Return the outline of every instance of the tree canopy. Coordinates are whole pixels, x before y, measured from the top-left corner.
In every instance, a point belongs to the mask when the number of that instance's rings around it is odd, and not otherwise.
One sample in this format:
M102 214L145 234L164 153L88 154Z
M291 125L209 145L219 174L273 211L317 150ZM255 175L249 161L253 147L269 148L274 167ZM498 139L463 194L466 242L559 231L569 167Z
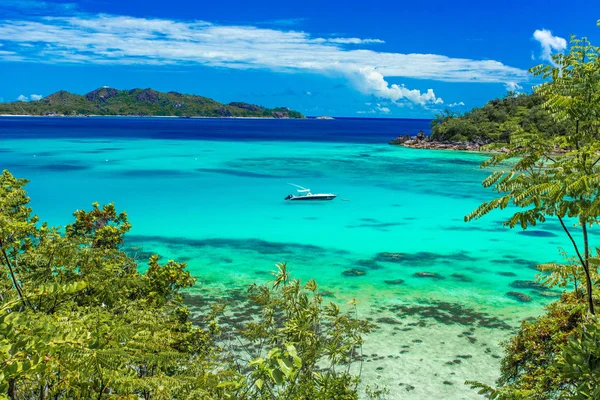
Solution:
M549 306L545 315L532 322L524 322L516 336L509 341L506 347L507 354L502 364L501 376L495 388L476 382L467 382L491 399L600 399L600 322L596 316L600 279L597 268L600 263L600 249L593 247L589 230L600 224L600 48L590 44L587 39L572 37L569 52L552 56L552 63L536 66L529 71L545 81L534 90L541 101L540 106L552 119L556 125L568 128L561 131L529 129L521 125L513 125L505 142L487 146L492 150L501 147L503 151L493 155L483 166L495 166L495 171L482 183L486 187L491 187L498 196L482 205L465 217L466 221L480 218L497 209L511 209L511 215L504 223L510 227L520 226L524 229L551 219L557 219L571 245L572 257L564 252L567 262L563 264L555 263L537 266L545 275L537 276L541 282L550 287L559 286L567 290L560 301Z
M369 322L356 318L356 311L325 303L314 280L305 284L291 278L285 264L279 265L272 283L251 286L248 297L260 310L254 321L224 335L218 319L225 312L223 304L215 304L200 316L200 324L192 325L189 310L183 302L183 292L196 283L184 264L171 260L164 262L154 255L148 259L148 268L141 272L139 263L120 249L131 226L126 213L118 212L114 205L93 204L92 209L75 211L75 220L62 229L40 222L31 209L25 189L27 182L4 171L0 177L0 361L0 399L142 398L147 399L267 399L278 398L301 399L356 399L358 379L349 368L359 360L362 336L373 329ZM242 346L241 351L231 351L227 344L233 335Z
M509 92L506 96L500 99L492 100L482 107L473 109L463 114L455 113L447 110L443 114L438 114L431 124L431 139L442 142L469 142L483 144L495 142L508 143L512 133L516 127L524 131L533 133L544 132L553 135L563 135L568 128L569 121L558 123L546 112L543 106L544 100L542 96L536 93L532 94Z

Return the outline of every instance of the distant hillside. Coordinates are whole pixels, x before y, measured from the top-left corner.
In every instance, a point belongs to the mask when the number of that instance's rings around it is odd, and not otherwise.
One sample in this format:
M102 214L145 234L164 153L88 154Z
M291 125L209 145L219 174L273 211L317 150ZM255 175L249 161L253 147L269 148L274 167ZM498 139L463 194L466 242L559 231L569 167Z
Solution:
M114 116L118 115L135 116L170 116L203 117L247 117L270 118L305 118L301 113L282 107L270 109L255 105L241 102L233 102L226 105L205 97L171 92L166 93L148 89L119 90L111 88L99 88L83 96L63 91L57 92L37 101L27 102L0 103L0 114L41 116L48 115L91 115Z
M466 142L475 143L508 142L510 132L514 130L515 124L521 127L527 132L537 131L555 135L564 133L568 126L554 121L548 112L541 108L543 99L534 94L517 94L511 93L505 97L490 101L482 107L474 109L463 114L456 114L448 112L437 116L431 123L431 140L439 142Z

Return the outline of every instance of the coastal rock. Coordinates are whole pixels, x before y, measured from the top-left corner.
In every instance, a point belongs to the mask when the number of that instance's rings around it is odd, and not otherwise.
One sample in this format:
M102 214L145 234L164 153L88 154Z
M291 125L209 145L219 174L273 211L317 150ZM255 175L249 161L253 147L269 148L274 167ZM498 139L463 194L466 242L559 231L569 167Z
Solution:
M364 276L366 275L366 271L357 269L348 269L350 270L343 271L342 274L343 276L350 277L357 277Z
M424 134L420 135L422 132L418 136L409 137L408 135L400 136L390 141L389 144L394 145L399 145L405 147L419 149L442 150L469 151L480 151L481 144L474 142L445 142L434 140Z
M511 291L506 293L507 296L512 297L516 299L521 302L529 302L533 299L531 297L525 294L518 292Z
M401 279L397 279L393 280L384 280L384 283L388 285L400 285L404 283L405 281Z
M398 136L397 138L390 141L389 144L399 145L407 142L410 140L410 136L408 134L406 135Z
M446 278L436 273L428 272L417 272L412 276L420 278L430 278L434 279L439 280L445 279Z

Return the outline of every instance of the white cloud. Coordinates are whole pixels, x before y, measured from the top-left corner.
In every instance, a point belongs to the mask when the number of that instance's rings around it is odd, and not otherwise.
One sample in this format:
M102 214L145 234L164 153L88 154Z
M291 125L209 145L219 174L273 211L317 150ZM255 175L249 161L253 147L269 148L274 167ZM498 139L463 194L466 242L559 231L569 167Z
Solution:
M505 85L506 90L509 91L515 91L523 89L523 87L516 82L506 82Z
M381 112L382 113L387 114L391 112L391 110L387 107L382 106L378 106L377 110Z
M303 72L344 77L352 82L360 92L393 101L410 102L418 104L440 104L444 102L430 88L426 92L387 82L389 78L425 79L452 82L504 83L527 80L527 71L507 66L497 61L454 58L433 54L408 54L385 52L356 48L348 49L347 44L357 45L384 42L378 39L340 38L319 38L300 31L259 28L252 26L216 25L203 21L180 21L108 15L77 15L68 17L49 17L33 20L0 20L0 37L11 54L0 53L0 60L58 63L70 63L168 65L203 65L239 69L259 68L282 72ZM18 46L25 43L34 45L30 47Z
M448 103L448 107L452 108L456 107L460 107L465 106L465 103L461 101L462 102L456 102L449 104Z
M23 95L20 95L17 99L17 101L24 102L25 102L29 101L28 97Z
M564 51L567 47L567 41L563 38L553 35L551 31L543 29L541 30L536 30L533 35L533 38L539 42L542 49L541 53L540 58L548 61L552 61L551 56L554 51L559 52Z
M344 44L381 44L385 43L385 41L378 39L371 39L349 38L334 38L332 39L328 39L325 41L329 43Z
M407 89L404 85L390 84L384 79L384 76L373 67L361 67L357 69L351 69L346 71L342 71L354 84L357 89L365 94L372 95L396 102L400 100L407 100L417 104L424 105L425 103L442 104L443 100L437 97L432 89L428 89L427 92L422 93L416 89Z
M30 99L33 101L37 101L42 99L44 97L41 95L35 94L31 94Z

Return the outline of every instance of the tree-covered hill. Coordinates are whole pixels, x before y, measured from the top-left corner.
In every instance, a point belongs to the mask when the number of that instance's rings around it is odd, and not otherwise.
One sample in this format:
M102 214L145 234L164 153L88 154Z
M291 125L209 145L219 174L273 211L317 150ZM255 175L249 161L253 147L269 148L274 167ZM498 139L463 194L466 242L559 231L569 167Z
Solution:
M563 135L568 127L566 123L558 124L547 111L542 108L543 100L538 94L524 94L508 93L504 98L492 100L482 107L474 109L463 114L452 113L448 111L439 115L431 123L431 139L440 142L468 142L482 144L494 142L508 142L510 133L514 132L516 128L532 133L543 132L549 135Z
M0 103L0 114L19 115L94 115L173 116L204 117L247 117L270 118L305 118L301 113L283 107L270 109L256 105L239 102L223 104L206 97L170 92L166 93L148 89L119 90L111 88L100 88L84 95L73 94L66 91L60 91L50 95L38 101L26 102Z

